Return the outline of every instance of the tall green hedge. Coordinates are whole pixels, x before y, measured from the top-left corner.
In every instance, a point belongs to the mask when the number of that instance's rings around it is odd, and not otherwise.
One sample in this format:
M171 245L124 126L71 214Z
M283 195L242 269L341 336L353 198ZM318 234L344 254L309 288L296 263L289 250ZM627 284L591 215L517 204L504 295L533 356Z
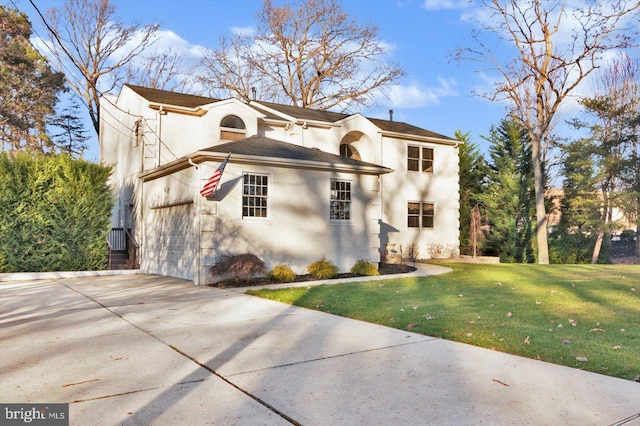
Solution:
M106 269L108 250L106 238L110 228L110 217L113 199L108 183L111 167L72 158L66 155L48 155L34 156L26 153L11 157L3 153L0 157L0 272L29 272Z

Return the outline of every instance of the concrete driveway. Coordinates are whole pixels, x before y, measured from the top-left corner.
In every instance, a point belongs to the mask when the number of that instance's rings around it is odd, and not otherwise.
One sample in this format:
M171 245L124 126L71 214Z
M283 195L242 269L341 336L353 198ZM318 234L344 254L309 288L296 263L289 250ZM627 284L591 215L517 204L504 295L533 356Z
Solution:
M152 424L159 425L262 425L293 424L316 425L406 424L463 425L575 425L640 424L640 384L348 319L252 297L239 292L197 286L178 279L145 275L126 275L45 280L0 285L0 402L70 403L70 424L84 425Z

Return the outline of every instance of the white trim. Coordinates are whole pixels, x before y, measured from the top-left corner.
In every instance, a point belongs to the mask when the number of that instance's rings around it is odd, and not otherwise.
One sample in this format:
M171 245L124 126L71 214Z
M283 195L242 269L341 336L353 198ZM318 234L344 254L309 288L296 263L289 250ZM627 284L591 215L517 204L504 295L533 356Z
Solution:
M457 147L461 142L451 139L445 139L434 137L417 135L405 133L386 131L381 131L377 132L384 137L390 137L398 139L402 139L410 141L423 142L430 142L438 144L452 146Z
M266 106L257 101L253 100L251 100L248 105L250 106L254 106L255 108L262 109L282 118L293 123L294 123L298 120L295 117L288 115L277 110ZM264 118L264 113L263 116Z
M334 225L349 225L353 223L353 194L354 184L353 180L349 179L334 178L330 178L329 181L328 214L328 223ZM345 182L349 183L349 219L331 219L331 202L335 200L331 200L331 184L334 182ZM340 201L339 199L334 201Z
M407 168L407 174L435 175L436 165L436 149L431 146L419 145L410 143L409 141L406 145L405 156L405 164ZM408 152L410 147L414 147L419 149L420 155L418 159L419 163L418 166L418 170L409 170L408 164L409 156ZM422 162L424 161L423 152L424 148L431 149L433 157L431 160L432 162L432 171L422 171ZM416 159L413 156L412 159Z
M242 171L241 176L240 188L241 194L239 198L240 203L240 217L242 221L258 223L271 222L272 212L273 182L273 174L269 172L256 172ZM268 178L266 188L267 186L267 194L266 198L267 202L266 211L266 217L257 216L244 216L244 177L245 175L264 176ZM266 197L258 196L260 198L264 198Z
M257 165L269 167L277 167L290 168L338 172L361 174L379 175L394 172L394 170L383 166L371 165L360 165L338 164L316 161L301 160L259 156L253 155L233 154L229 162L250 165ZM198 151L188 156L166 163L159 167L141 173L136 176L146 182L171 174L189 167L191 162L198 164L209 161L221 162L229 153L205 151Z
M407 231L428 231L436 229L436 202L432 201L428 201L407 200L407 206L405 219L405 223ZM409 213L408 210L408 203L416 203L420 204L420 214L418 215L419 221L420 226L416 227L410 227L408 224ZM433 205L433 227L426 227L422 226L422 219L423 215L422 212L422 208L423 204L429 204Z

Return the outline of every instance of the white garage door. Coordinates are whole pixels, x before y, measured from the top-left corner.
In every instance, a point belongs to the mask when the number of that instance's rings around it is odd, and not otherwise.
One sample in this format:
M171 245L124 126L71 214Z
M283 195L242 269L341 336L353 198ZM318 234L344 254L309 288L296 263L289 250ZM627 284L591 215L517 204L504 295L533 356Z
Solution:
M193 204L182 205L148 210L145 231L146 236L145 241L145 247L146 272L186 279L193 280L196 273L196 250L198 242L196 231L195 208Z

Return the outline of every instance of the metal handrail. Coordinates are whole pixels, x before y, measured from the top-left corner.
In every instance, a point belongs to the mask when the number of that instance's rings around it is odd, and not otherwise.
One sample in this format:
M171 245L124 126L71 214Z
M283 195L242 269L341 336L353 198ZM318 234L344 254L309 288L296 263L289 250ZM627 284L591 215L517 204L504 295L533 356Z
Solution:
M127 228L112 228L106 237L107 243L109 247L108 268L111 269L113 265L113 251L127 251L128 262L131 268L138 269L139 265L137 257L139 248L139 245L133 236L131 230Z
M111 269L112 259L112 246L107 233L107 237L105 237L108 247L108 260L107 269L109 270Z
M131 262L131 267L135 269L139 268L137 257L137 253L139 248L139 245L135 239L131 234L130 230L127 228L125 228L126 242L126 248L129 254L129 259Z
M122 228L112 228L109 233L107 237L110 243L111 250L126 250L126 230Z
M126 235L129 239L134 245L136 249L140 247L139 246L137 242L133 236L131 234L130 229L126 228L124 229Z

